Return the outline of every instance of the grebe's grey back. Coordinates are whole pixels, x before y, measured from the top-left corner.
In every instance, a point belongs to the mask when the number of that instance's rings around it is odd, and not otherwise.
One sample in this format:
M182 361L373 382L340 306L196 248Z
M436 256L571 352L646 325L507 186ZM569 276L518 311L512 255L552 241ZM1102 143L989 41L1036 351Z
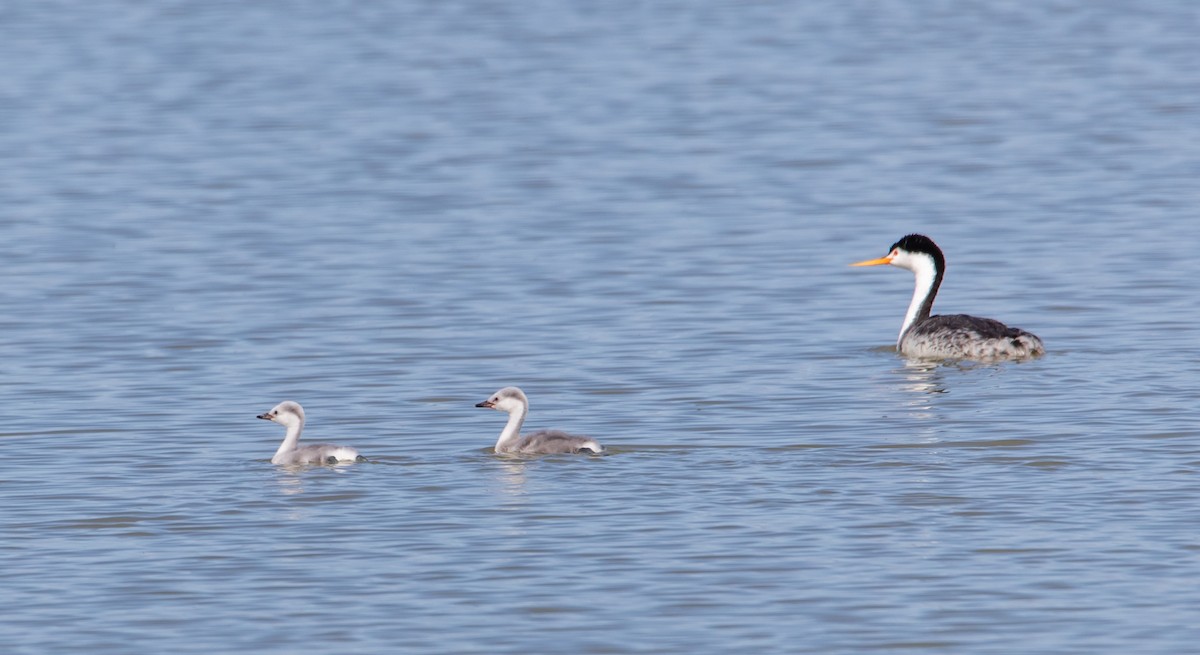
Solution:
M1007 326L997 320L966 315L931 315L931 309L945 272L945 258L938 246L925 235L910 234L896 242L885 257L855 263L851 266L871 266L889 264L913 271L916 281L914 293L897 341L897 349L905 356L934 359L966 359L984 361L1031 358L1045 354L1044 345L1038 337L1021 329Z
M528 413L529 405L527 397L521 389L509 386L499 390L486 400L475 405L477 407L489 408L508 413L509 418L494 447L495 453L544 454L577 453L587 451L594 453L603 452L603 448L593 438L573 435L557 430L544 430L522 436L519 432Z
M287 431L283 441L271 460L272 464L283 465L332 464L345 461L366 461L355 448L331 444L315 444L298 446L305 420L304 409L295 401L284 401L265 414L258 415L257 418L272 421L283 425Z

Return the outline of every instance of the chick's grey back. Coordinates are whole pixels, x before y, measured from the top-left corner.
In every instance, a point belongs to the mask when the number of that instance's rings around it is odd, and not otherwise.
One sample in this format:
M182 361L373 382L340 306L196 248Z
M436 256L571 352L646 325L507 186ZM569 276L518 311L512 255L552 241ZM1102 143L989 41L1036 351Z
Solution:
M589 437L573 435L560 430L542 430L523 436L514 451L525 453L560 454L576 453L586 450L595 453L601 453L603 449L598 442Z

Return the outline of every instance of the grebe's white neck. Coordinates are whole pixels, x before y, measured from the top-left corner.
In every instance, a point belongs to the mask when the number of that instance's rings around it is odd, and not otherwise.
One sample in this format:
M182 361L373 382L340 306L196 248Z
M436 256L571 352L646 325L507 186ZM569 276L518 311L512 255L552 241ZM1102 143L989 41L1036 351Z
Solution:
M296 450L303 428L303 419L299 422L287 425L287 431L284 439L272 459L272 463L279 463L275 461L279 459L286 454Z
M272 459L272 463L280 463L286 459L286 454L296 450L305 422L305 417L303 409L299 404L293 401L284 401L268 412L257 416L257 418L272 421L284 426L286 430L285 437Z
M529 409L529 404L526 396L518 387L505 387L494 394L487 400L476 404L476 407L484 407L508 413L509 418L496 443L495 448L496 453L505 452L516 446L520 438L520 431Z
M520 404L509 409L509 418L498 439L494 448L497 453L503 452L516 444L520 437L520 431L528 412L528 404Z
M914 292L897 340L897 347L914 324L930 316L933 302L941 282L942 272L938 271L933 257L924 253L910 253L900 250L898 255L892 260L891 264L913 271L915 278Z

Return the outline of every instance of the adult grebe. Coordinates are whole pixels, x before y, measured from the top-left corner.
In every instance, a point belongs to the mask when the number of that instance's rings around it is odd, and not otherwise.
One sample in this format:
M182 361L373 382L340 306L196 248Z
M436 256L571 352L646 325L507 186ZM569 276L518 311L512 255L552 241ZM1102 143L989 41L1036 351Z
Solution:
M544 454L577 453L584 451L599 453L604 450L599 443L589 437L577 436L556 430L539 431L525 436L520 436L520 430L528 411L529 405L526 395L518 387L505 387L496 392L488 400L475 404L476 407L492 408L509 414L509 418L494 447L495 453Z
M297 447L305 421L304 409L295 401L284 401L265 414L258 415L257 418L271 421L284 425L287 431L284 440L270 461L275 465L334 464L343 461L366 461L355 448L331 444L314 444Z
M987 361L1030 358L1045 354L1044 345L1038 337L1021 329L1007 326L999 321L967 315L930 315L932 305L943 278L945 267L944 255L935 243L925 235L909 234L893 244L887 256L855 263L851 266L873 266L887 264L907 269L914 273L916 281L914 293L897 341L897 348L900 353L915 358L944 359L948 358Z

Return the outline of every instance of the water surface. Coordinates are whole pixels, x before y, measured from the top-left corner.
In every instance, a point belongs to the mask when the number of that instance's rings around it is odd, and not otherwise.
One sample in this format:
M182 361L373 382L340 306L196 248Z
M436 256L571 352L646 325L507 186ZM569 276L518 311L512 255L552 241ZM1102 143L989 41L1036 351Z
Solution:
M0 239L0 404L3 597L0 642L5 653L510 653L855 652L1009 653L1188 652L1196 642L1200 452L1195 407L1200 385L1195 208L1200 205L1200 75L1192 3L842 3L452 3L14 3L0 27L0 196L5 200ZM934 236L950 261L937 310L991 315L1041 335L1050 354L1014 365L919 365L891 352L913 281L904 270L848 268L915 230ZM521 385L533 401L528 428L558 427L598 437L608 456L500 459L489 453L504 417L472 406L506 384ZM309 438L351 443L372 459L364 465L291 471L268 464L283 430L253 417L287 398L306 406Z

